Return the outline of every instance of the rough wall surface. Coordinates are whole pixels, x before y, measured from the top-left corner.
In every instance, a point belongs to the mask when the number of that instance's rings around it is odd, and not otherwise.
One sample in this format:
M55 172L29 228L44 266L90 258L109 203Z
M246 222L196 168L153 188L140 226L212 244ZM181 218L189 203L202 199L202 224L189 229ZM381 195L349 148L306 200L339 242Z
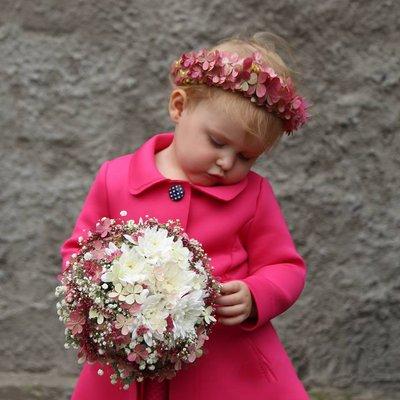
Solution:
M94 174L101 162L134 150L154 133L169 130L172 126L167 116L168 65L180 52L205 46L237 32L268 30L281 35L291 43L303 75L303 92L313 103L313 119L301 133L283 140L273 152L260 158L254 169L271 179L295 241L309 268L306 286L298 302L274 323L305 385L316 398L338 399L358 391L357 399L395 399L400 387L400 281L399 277L400 179L399 92L400 70L400 3L393 1L296 0L238 1L113 1L97 0L43 1L0 0L0 215L3 227L0 242L0 398L67 398L79 370L74 353L63 349L64 332L55 312L55 277L60 269L59 247L70 233Z

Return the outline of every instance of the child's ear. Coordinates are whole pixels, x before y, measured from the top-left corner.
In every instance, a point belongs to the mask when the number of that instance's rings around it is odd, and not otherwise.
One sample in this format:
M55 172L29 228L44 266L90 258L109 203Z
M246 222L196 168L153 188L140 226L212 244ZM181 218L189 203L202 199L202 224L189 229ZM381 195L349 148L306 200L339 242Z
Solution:
M181 89L176 88L172 91L170 95L169 106L169 112L171 120L175 123L178 123L187 103L187 97L186 92Z

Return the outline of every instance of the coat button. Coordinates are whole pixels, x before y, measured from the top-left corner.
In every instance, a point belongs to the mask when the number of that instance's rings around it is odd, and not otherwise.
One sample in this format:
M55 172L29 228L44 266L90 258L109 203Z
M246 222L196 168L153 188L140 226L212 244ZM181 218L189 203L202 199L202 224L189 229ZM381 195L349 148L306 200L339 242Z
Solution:
M173 201L177 201L181 200L184 196L184 189L182 185L180 184L174 184L176 185L172 185L169 189L169 196Z

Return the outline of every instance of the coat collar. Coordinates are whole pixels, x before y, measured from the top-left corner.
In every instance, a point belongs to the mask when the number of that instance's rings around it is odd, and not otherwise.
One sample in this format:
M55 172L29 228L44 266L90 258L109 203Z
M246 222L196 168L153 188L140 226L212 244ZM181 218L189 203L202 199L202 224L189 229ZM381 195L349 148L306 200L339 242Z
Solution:
M174 136L173 132L167 132L154 135L137 149L132 155L129 168L129 193L136 195L161 182L172 180L163 176L156 167L154 154L169 145L172 141ZM248 175L241 181L232 185L207 186L191 184L192 188L221 200L228 201L236 197L248 185Z

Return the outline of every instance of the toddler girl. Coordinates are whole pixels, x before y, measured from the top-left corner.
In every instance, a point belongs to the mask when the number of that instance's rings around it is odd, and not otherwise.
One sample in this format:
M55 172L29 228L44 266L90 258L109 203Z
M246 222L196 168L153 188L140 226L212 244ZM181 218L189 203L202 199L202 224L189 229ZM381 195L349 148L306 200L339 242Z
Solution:
M275 145L284 133L289 134L304 124L308 118L305 100L297 94L288 69L273 47L254 38L248 39L228 39L209 49L185 53L171 65L170 76L173 87L169 99L169 114L175 126L174 131L155 134L134 152L106 161L101 165L87 196L70 237L62 244L63 271L71 254L78 250L78 238L84 230L90 230L100 217L118 218L121 210L127 210L127 218L136 220L147 215L156 217L161 223L178 218L187 234L200 242L211 259L215 275L223 284L222 294L217 299L217 322L204 346L205 353L187 368L181 369L173 379L161 382L149 379L133 384L126 390L110 383L111 367L85 363L72 396L72 400L131 400L138 399L203 400L226 399L305 400L309 398L271 322L273 318L287 310L302 293L306 276L306 264L296 249L269 180L250 170L256 159ZM102 377L97 372L100 367L104 372Z

